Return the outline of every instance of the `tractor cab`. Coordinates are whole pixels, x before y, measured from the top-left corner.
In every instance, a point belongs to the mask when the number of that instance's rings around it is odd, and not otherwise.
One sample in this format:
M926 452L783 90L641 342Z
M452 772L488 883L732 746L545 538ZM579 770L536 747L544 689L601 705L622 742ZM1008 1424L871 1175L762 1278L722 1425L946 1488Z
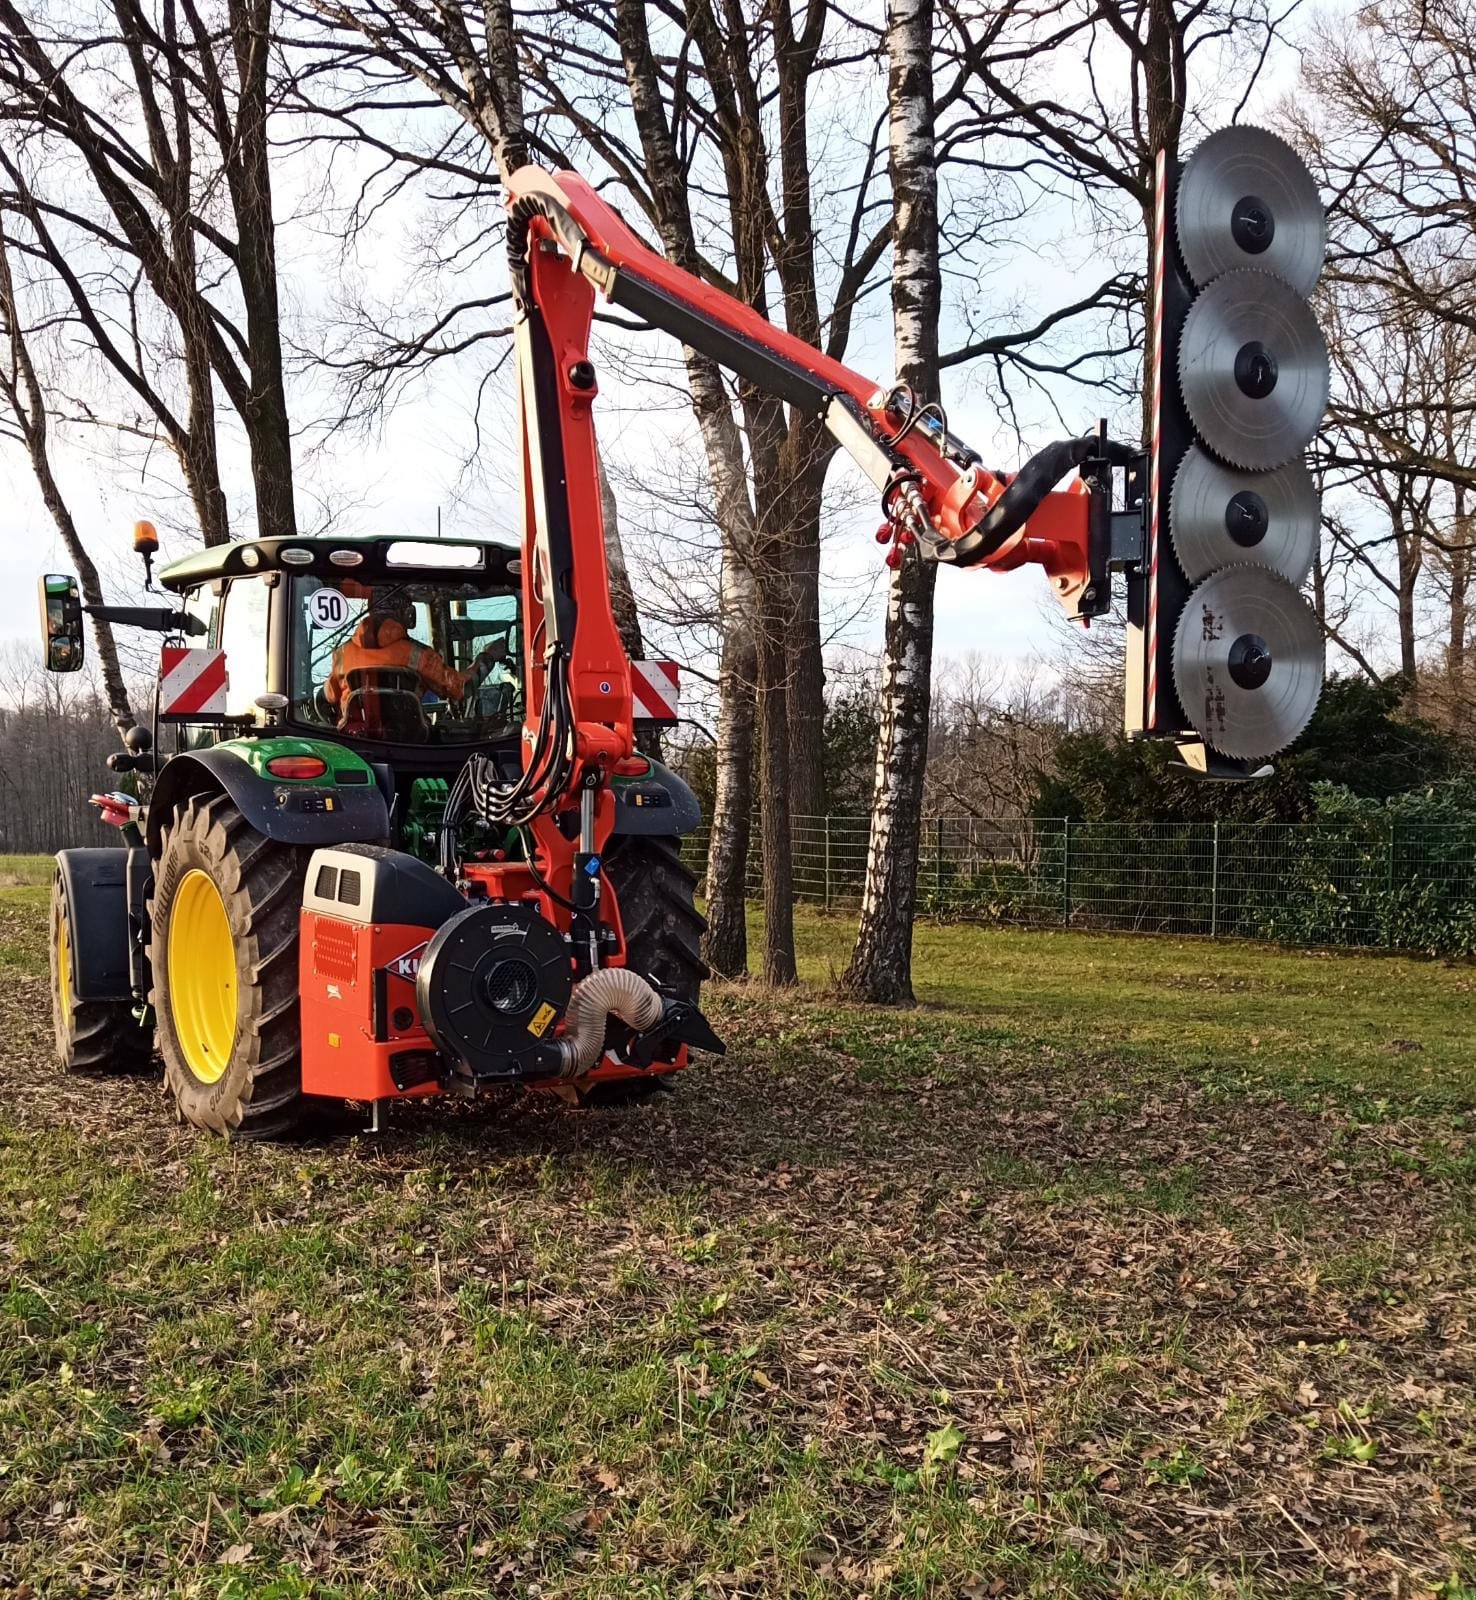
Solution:
M209 548L168 566L160 576L164 588L180 595L199 647L224 652L225 695L214 727L232 733L289 730L346 744L373 762L399 772L447 776L459 769L469 748L516 741L523 712L520 562L515 548L488 542L364 538L335 541L267 540ZM211 725L203 722L192 727L195 744L211 739Z

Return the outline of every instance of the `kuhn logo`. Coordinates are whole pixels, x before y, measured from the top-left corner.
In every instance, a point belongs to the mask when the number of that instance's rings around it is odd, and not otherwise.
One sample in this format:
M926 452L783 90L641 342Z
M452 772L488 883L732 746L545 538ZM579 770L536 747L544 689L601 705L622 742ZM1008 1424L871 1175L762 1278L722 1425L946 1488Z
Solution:
M427 940L389 964L389 971L402 978L413 981L418 974L422 955L428 942Z

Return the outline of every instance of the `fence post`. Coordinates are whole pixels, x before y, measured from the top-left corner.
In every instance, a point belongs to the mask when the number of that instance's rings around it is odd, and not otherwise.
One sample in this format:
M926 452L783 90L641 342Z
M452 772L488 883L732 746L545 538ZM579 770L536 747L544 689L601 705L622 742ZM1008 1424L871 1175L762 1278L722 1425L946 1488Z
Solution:
M944 820L941 814L935 819L934 834L935 860L935 897L941 905L942 887L942 876L943 828Z
M1392 895L1396 884L1396 844L1397 822L1391 818L1389 826L1387 856L1386 891Z
M1069 926L1071 911L1071 855L1070 851L1071 831L1071 821L1070 816L1063 818L1063 866L1062 871L1063 893L1062 920L1063 926Z
M832 899L832 853L831 814L827 812L824 818L824 910L830 911Z
M1216 938L1218 933L1218 887L1220 852L1220 822L1217 818L1212 824L1212 863L1210 909L1210 938Z

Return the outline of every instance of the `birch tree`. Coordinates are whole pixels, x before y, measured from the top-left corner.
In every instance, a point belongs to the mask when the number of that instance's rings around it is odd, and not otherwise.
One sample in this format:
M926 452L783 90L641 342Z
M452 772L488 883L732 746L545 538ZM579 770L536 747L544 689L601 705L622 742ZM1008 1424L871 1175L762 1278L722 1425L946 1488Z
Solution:
M848 992L881 1003L912 1004L911 951L930 708L935 566L915 553L890 573L880 723L865 886L856 945L841 984ZM933 91L933 0L890 0L887 23L889 160L893 199L892 301L897 374L920 405L939 400L939 321L941 306L938 198Z

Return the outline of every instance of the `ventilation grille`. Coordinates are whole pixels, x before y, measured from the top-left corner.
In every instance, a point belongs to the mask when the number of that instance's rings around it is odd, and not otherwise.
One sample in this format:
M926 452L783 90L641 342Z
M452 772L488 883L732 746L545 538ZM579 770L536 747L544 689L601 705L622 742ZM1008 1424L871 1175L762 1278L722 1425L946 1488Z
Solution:
M354 983L357 971L355 930L330 921L319 921L315 927L313 945L313 964L315 975L324 979Z
M323 865L319 868L312 892L320 899L357 907L361 902L361 875L360 870Z

